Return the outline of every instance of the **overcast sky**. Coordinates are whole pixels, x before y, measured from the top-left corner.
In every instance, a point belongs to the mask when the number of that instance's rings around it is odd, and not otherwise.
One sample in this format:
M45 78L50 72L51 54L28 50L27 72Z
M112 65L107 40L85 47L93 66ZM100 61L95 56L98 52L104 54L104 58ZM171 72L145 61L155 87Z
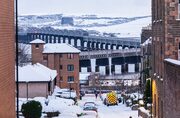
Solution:
M66 15L90 15L109 16L119 16L117 17L124 16L130 17L133 16L138 16L151 15L151 0L17 0L19 1L18 5L19 5L18 9L19 11L19 15L30 15L39 14L37 15L44 14L53 14L62 13Z

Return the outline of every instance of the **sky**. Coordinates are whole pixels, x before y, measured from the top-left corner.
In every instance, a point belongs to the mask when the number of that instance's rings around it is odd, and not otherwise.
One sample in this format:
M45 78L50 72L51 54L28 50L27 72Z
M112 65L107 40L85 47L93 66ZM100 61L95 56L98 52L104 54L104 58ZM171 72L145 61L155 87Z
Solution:
M151 0L18 0L18 9L19 15L32 15L57 14L74 15L91 15L106 16L121 17L125 17L142 16L151 15Z

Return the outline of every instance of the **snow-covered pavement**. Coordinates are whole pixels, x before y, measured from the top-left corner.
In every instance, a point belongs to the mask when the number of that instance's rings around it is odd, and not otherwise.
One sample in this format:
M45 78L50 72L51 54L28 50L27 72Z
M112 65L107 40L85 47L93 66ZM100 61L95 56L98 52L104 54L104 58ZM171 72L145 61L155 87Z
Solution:
M86 95L81 99L83 100L79 101L79 105L82 107L85 102L95 102L97 105L99 118L129 118L131 116L133 118L138 118L138 111L132 111L130 107L126 107L124 104L120 103L120 104L115 106L111 106L107 107L107 106L103 104L99 97L96 99L94 95Z

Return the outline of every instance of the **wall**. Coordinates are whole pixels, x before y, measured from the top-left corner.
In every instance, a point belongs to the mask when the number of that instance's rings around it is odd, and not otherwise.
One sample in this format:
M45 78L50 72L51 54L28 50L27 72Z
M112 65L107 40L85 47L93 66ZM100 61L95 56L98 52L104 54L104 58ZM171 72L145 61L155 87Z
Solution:
M0 118L15 118L15 72L14 74L15 66L15 47L14 49L15 42L14 23L14 0L0 0L0 96Z
M48 94L49 96L48 87L48 83L27 83L29 84L25 83L19 83L19 97L22 98L27 98L27 85L28 87L28 98L41 97L47 97Z
M172 64L173 63L165 62L165 69L166 67L165 74L166 72L165 76L166 78L164 80L164 95L165 93L164 98L165 103L164 106L164 117L162 118L180 118L180 85L179 87L180 83L180 66Z
M69 59L67 58L67 54L63 54L61 59L60 57L59 60L59 65L62 65L63 67L63 69L58 71L59 72L59 76L62 76L63 77L63 81L58 84L60 84L59 86L63 88L70 88L70 85L67 80L68 76L74 76L74 83L71 84L71 88L75 89L76 90L78 95L79 95L79 54L74 54L74 58L73 59ZM74 71L70 72L67 71L67 65L70 64L74 65ZM59 67L58 65L57 70Z
M34 47L37 45L35 44L30 44L33 46L31 47L32 53L32 64L40 63L44 63L42 62L43 60L43 54L42 56L43 48L44 44L38 44L39 46L39 48Z
M169 101L165 97L175 98L176 96L177 95L173 94L175 88L176 87L171 85L171 81L170 83L165 82L169 79L166 77L167 69L170 67L165 65L164 60L165 59L167 58L178 59L178 48L180 40L180 21L176 19L178 19L178 0L152 0L152 51L152 61L151 63L152 67L152 71L151 75L154 80L156 80L157 92L158 95L153 100L153 104L155 99L159 103L155 105L157 109L157 114L156 114L158 118L169 118L171 117L176 118L176 116L169 116L170 114L174 114L173 111L174 110L176 105L170 103L174 102L173 99ZM177 75L171 80L173 81L177 79ZM168 112L171 108L172 112ZM159 80L162 78L164 81ZM173 86L170 89L169 86ZM168 102L170 106L167 106Z

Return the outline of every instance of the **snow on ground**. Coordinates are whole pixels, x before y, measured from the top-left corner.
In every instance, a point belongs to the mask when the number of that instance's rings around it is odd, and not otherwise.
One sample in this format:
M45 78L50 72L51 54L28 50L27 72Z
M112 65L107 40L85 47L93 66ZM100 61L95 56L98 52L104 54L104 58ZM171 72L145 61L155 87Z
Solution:
M98 97L97 99L96 99L94 94L87 94L81 98L83 99L78 101L78 105L74 105L74 101L70 99L67 99L56 97L53 95L48 97L48 99L47 99L43 97L36 97L32 99L28 99L30 100L34 100L39 101L42 105L43 108L42 111L45 112L59 111L61 114L57 117L54 118L119 118L119 117L124 118L130 118L128 117L132 116L132 118L138 118L138 111L132 111L130 107L126 107L126 105L121 103L115 106L109 106L109 107L103 104L103 103L99 96ZM93 102L95 103L97 108L98 108L98 112L97 113L94 111L83 111L83 107L85 102ZM23 103L27 102L25 98L21 98L20 101L20 109L22 104ZM78 117L77 116L77 114L87 114L82 116ZM103 98L107 95L106 94L102 94ZM132 96L136 95L138 93L134 93ZM42 118L46 115L44 114L42 114ZM22 115L21 118L23 118ZM57 92L57 89L56 90ZM46 104L47 103L49 104ZM97 116L98 114L98 117Z
M132 118L138 118L138 111L132 111L130 107L127 107L123 104L119 103L119 105L114 106L110 106L108 107L102 103L102 102L99 97L96 100L95 95L91 94L87 94L89 95L85 95L85 98L84 96L80 102L79 100L79 104L81 108L83 106L85 102L95 102L97 105L98 110L98 114L99 118L121 118L119 117L124 118L130 118L128 117L132 116Z
M102 27L98 27L86 28L89 30L95 30L100 32L113 33L120 33L119 37L140 37L142 27L144 27L151 23L151 17L146 17L148 18L144 18L130 22L122 24L109 26Z
M81 28L73 26L53 26L53 28L58 29L68 29L73 30L80 29L92 31L93 30L97 31L101 33L118 33L118 37L140 37L141 31L143 27L145 27L151 23L151 17L145 17L147 18L143 18L136 20L134 20L134 21L121 24L115 25L106 26L96 27L98 26L90 27L83 27Z

